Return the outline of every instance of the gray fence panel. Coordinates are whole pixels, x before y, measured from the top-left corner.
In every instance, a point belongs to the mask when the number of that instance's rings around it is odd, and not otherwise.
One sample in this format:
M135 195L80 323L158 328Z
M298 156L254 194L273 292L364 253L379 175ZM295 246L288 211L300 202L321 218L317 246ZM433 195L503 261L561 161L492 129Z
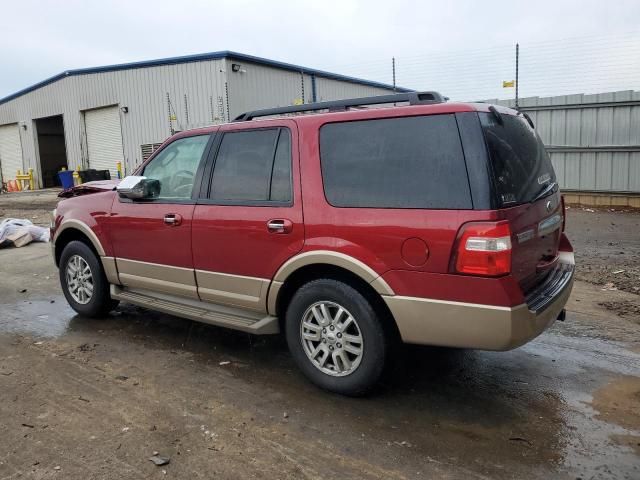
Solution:
M519 99L520 108L531 116L543 141L547 145L561 187L567 190L613 193L640 193L640 91L622 91L588 95L581 94L550 97L532 97ZM488 102L514 107L514 100L499 101L492 99Z

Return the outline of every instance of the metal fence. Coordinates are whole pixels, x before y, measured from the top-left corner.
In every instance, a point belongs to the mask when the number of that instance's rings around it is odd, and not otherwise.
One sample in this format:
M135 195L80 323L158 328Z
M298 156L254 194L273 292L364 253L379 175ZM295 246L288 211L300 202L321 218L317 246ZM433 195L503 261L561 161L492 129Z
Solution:
M328 70L389 83L396 82L400 86L420 90L436 90L457 101L487 98L514 98L517 90L520 97L569 95L576 93L588 94L626 90L640 90L640 29L634 31L606 33L601 35L569 38L558 38L535 42L518 42L516 38L511 44L491 46L472 46L466 49L444 50L425 45L420 55L405 55L401 52L394 58L381 58L347 64L324 65Z
M520 110L527 112L534 122L537 130L548 149L561 187L567 191L577 191L588 193L640 194L640 91L621 91L588 95L580 94L549 97L531 97L519 99ZM492 99L487 101L513 107L516 101Z

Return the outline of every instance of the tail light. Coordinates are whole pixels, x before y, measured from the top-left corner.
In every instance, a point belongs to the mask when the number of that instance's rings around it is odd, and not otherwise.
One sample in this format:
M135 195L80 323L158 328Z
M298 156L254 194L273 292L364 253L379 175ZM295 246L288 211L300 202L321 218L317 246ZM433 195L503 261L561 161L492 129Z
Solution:
M562 216L562 232L566 231L565 230L566 220L566 212L565 199L564 195L561 195Z
M511 272L511 257L512 249L510 228L507 221L497 222L469 223L463 226L459 235L455 260L455 271L464 274L484 276L501 276Z

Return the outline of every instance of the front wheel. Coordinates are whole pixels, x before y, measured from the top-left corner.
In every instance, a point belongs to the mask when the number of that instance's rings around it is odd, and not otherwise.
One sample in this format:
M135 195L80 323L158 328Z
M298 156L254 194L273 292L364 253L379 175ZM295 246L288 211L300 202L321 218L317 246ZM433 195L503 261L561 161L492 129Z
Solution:
M286 334L288 346L297 365L311 381L322 388L341 394L355 396L364 394L371 390L378 382L383 373L388 352L388 341L380 318L371 304L359 291L345 283L330 279L319 279L302 286L293 296L286 313Z
M71 307L79 314L90 317L97 317L104 316L117 306L118 302L111 299L109 292L109 285L99 259L91 249L84 243L80 241L71 241L65 247L60 257L59 268L60 283L64 294Z

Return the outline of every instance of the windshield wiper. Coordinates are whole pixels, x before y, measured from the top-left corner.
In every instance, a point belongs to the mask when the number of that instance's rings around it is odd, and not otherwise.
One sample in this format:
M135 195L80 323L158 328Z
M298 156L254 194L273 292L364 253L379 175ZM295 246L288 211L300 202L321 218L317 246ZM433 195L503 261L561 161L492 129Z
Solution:
M546 196L550 193L555 191L556 187L558 186L557 182L552 182L541 189L539 193L530 201L530 203L534 203L538 200Z

